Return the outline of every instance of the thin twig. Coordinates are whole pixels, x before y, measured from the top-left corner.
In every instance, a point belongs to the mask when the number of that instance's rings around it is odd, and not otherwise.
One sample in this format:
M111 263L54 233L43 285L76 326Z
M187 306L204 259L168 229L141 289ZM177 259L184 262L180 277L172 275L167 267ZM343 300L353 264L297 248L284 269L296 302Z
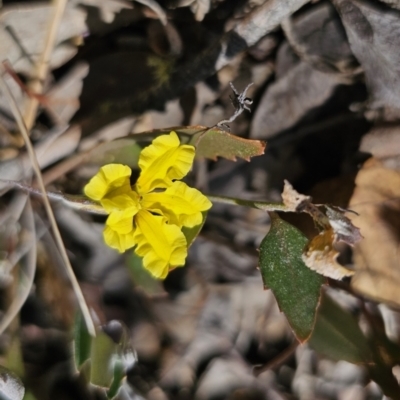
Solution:
M266 371L269 370L279 367L293 355L299 345L299 342L295 341L291 344L284 350L274 358L270 361L264 365L254 367L253 372L254 375L257 376Z
M54 11L45 42L44 49L41 55L41 57L37 65L37 69L36 78L30 83L30 90L37 95L42 94L44 85L43 83L47 76L49 68L51 56L53 52L56 41L58 31L64 12L68 0L54 0ZM36 97L30 97L27 106L25 113L25 122L28 132L32 127L35 121L39 102Z
M229 82L234 96L230 96L231 102L235 109L234 113L229 119L221 120L216 124L209 128L205 130L200 134L195 143L196 148L198 146L201 140L205 135L206 133L215 128L220 128L218 129L225 128L230 130L230 126L226 124L233 122L239 115L241 115L244 110L251 112L250 106L254 101L250 98L246 97L247 92L250 87L254 84L253 82L247 85L243 92L239 93L234 86L232 82Z
M93 336L95 336L95 327L89 310L78 282L75 276L71 265L60 233L48 198L46 192L37 158L30 140L27 128L25 124L21 113L14 97L2 75L0 73L0 82L2 90L8 101L12 112L25 141L30 160L32 164L40 189L43 195L43 200L46 212L48 216L52 230L62 258L65 263L68 275L75 293L89 332Z

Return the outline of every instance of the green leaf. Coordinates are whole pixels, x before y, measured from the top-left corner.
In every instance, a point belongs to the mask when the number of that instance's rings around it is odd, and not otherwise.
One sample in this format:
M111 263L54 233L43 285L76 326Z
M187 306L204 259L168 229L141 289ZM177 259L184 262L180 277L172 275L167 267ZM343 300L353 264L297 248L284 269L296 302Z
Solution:
M258 140L251 140L243 138L230 134L219 128L213 128L204 133L196 134L189 143L196 147L196 157L202 157L216 160L219 156L234 161L239 157L249 162L252 157L264 154L266 143ZM199 128L208 129L203 127Z
M119 360L115 362L113 374L113 380L111 385L110 388L107 393L107 397L110 399L114 398L116 396L125 376L126 376L125 367L122 361L120 360Z
M118 345L104 332L100 331L95 338L92 339L91 354L91 368L90 381L93 385L105 388L109 388L114 378L114 361L113 359L117 353Z
M4 366L9 369L21 378L24 379L25 375L25 368L23 360L20 336L16 335L12 337L11 341L7 347L4 360L5 364Z
M207 216L207 212L203 212L202 214L203 218L201 223L200 224L196 226L191 228L184 227L183 226L182 231L185 236L187 242L188 248L190 247L200 232L202 228L203 227Z
M307 242L307 238L298 230L288 223L280 219L275 213L271 213L271 228L261 244L260 249L259 265L265 287L272 290L276 298L281 311L285 314L294 333L299 341L303 342L307 340L311 334L315 324L316 312L319 304L321 286L326 282L325 278L308 268L301 259L302 252Z
M103 165L113 163L119 163L127 165L133 168L138 168L138 162L141 150L148 145L151 138L140 134L140 138L126 137L108 142L102 143L100 144L90 151L86 158L86 160L90 163L98 165ZM144 140L141 144L138 140Z
M85 321L83 320L82 315L78 312L75 318L74 327L74 358L76 369L79 371L86 360L90 359L91 343L92 339L86 327Z
M155 138L163 134L168 134L172 131L176 132L180 138L183 144L189 144L196 147L196 158L207 158L215 160L220 157L235 161L240 158L250 161L251 157L258 156L264 154L266 144L262 141L242 138L226 132L218 127L210 128L202 126L181 126L154 130L131 135L111 142L101 144L90 151L86 158L89 163L100 165L116 162L125 164L133 168L137 167L138 160L141 150L151 142Z
M147 295L152 297L155 296L165 295L165 291L163 288L162 281L153 277L148 270L144 268L142 258L135 254L134 251L131 251L126 260L126 263L128 270L135 285L143 290Z
M137 162L140 149L148 145L148 143L158 136L167 134L174 130L177 133L183 144L190 144L196 147L196 158L209 158L215 161L219 156L234 161L239 158L249 161L251 157L259 156L263 154L266 146L264 141L245 139L226 132L222 129L217 127L211 128L204 126L176 126L171 128L157 129L146 132L136 133L122 139L118 139L110 144L105 144L101 147L97 147L92 151L93 155L89 157L95 162L100 163L121 162L121 154L127 154L126 149L131 149L131 158L127 160L129 165L133 167Z
M37 399L33 394L30 390L26 391L24 395L23 400L37 400Z
M373 361L373 357L367 340L353 315L349 312L341 307L327 295L324 293L322 297L321 305L319 309L314 330L309 342L312 347L318 352L335 360L344 360L353 363L368 363Z

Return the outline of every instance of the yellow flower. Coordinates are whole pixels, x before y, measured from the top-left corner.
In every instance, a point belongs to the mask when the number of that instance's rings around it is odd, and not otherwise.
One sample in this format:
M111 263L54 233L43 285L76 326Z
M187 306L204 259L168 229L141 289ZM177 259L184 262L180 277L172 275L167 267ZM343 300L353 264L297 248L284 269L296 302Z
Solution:
M172 268L184 265L187 254L187 243L181 227L194 227L202 223L202 212L208 210L212 204L202 193L180 181L190 170L195 154L194 146L181 145L176 132L168 134L157 137L149 146L142 150L139 160L140 175L136 183L132 188L130 181L131 169L127 166L120 164L111 164L103 166L84 188L85 195L100 203L109 215L107 219L104 234L105 243L122 253L133 246L137 255L143 257L143 265L155 277L164 279Z

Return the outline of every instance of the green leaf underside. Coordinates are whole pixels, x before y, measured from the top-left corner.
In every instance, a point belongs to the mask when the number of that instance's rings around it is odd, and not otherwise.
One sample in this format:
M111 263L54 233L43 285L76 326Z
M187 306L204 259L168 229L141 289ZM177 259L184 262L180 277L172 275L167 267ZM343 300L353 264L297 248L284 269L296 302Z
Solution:
M112 359L117 352L117 346L108 335L100 331L92 341L91 352L91 368L90 381L93 385L105 388L109 388L112 382L114 376L114 372L112 366Z
M300 258L308 239L293 226L279 218L276 213L271 213L271 229L261 243L259 265L265 287L269 288L273 291L281 311L285 314L295 335L300 342L306 341L310 336L313 330L321 294L321 286L327 281L324 277L309 269Z
M86 360L90 359L91 343L92 339L87 329L84 321L82 316L79 311L76 315L74 325L74 356L76 369L79 370Z
M87 157L87 161L92 164L99 165L104 165L112 163L118 163L126 165L134 169L138 169L138 164L140 153L144 147L150 143L141 143L136 139L129 137L127 138L123 138L100 144L90 151Z
M190 228L184 227L183 226L182 231L186 239L188 248L190 247L200 232L202 228L203 227L207 216L207 212L202 212L202 222L194 227Z
M126 260L126 264L128 268L131 278L136 286L140 288L148 295L150 296L165 295L165 290L164 290L160 280L155 278L145 269L143 265L142 258L135 254L134 251L129 251L128 256Z
M372 355L366 338L362 332L356 320L351 313L339 306L331 297L324 293L321 300L321 305L319 308L314 330L309 342L312 347L318 352L335 360L344 360L353 363L365 363L372 362Z

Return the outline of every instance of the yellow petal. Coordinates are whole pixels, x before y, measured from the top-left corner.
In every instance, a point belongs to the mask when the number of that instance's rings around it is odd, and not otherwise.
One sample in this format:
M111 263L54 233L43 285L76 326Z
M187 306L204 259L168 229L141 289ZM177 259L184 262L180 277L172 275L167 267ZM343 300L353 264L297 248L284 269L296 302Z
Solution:
M136 254L143 257L143 265L156 278L164 279L171 268L184 265L187 254L187 245L186 240L182 232L178 226L167 224L165 218L153 215L149 212L141 209L135 217L136 227L134 238L137 245L135 249Z
M114 231L110 226L106 226L103 233L104 239L106 244L122 253L135 245L134 234L133 230L127 234L121 234Z
M141 203L143 208L154 211L161 210L164 215L168 218L169 222L180 226L193 227L199 225L202 221L202 212L211 208L212 204L198 189L191 188L184 183L179 181L176 181L163 192L156 192L143 195L143 199Z
M106 221L106 226L108 226L114 231L120 234L126 234L130 233L133 229L133 216L131 210L126 210L113 212L109 215Z
M118 188L123 188L130 189L130 185L129 178L131 174L131 169L127 166L120 164L109 164L102 167L99 171L89 182L84 188L84 192L86 196L96 201L99 201L108 194L114 190Z
M139 193L143 194L151 191L156 188L166 188L172 184L172 180L181 179L188 173L192 165L195 154L195 150L193 146L187 145L181 145L178 137L176 133L172 131L169 135L162 135L153 140L152 144L142 150L139 160L139 165L141 172L136 185Z
M129 210L132 216L136 214L140 207L139 201L139 197L137 193L131 190L130 190L125 194L114 196L107 196L100 201L102 206L109 213L113 213L111 212L118 211ZM115 191L112 192L115 193Z

